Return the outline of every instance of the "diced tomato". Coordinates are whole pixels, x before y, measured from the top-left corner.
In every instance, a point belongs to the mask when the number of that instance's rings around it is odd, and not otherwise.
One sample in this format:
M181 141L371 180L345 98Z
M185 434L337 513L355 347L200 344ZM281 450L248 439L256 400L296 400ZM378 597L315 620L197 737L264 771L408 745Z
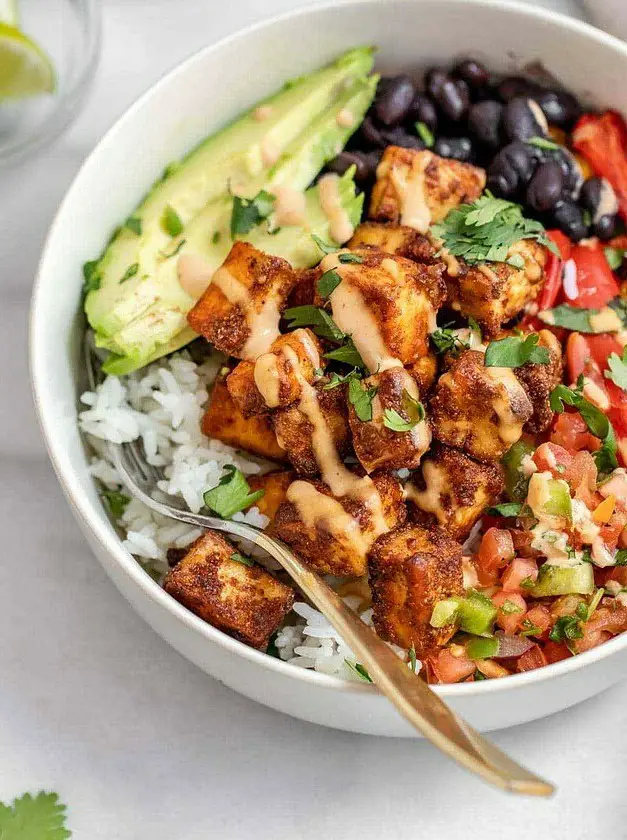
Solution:
M590 163L596 174L605 177L613 187L619 203L619 211L623 219L627 220L627 129L621 115L615 111L609 110L601 114L584 114L577 123L571 135L572 146Z
M548 608L542 605L538 605L529 609L525 618L528 623L527 627L532 625L538 628L538 632L532 635L537 638L542 637L548 632L552 625L552 620L550 612Z
M589 433L587 425L579 413L565 411L557 416L552 428L550 436L550 441L566 449L572 453L585 449L595 451L601 446L600 440Z
M496 593L492 596L492 600L498 611L496 619L496 623L507 633L514 634L520 625L520 622L524 619L527 608L524 598L519 594L512 592L506 592L502 591Z
M618 633L623 632L627 629L627 607L616 601L604 601L603 604L608 603L612 606L602 606L597 609L588 622L586 626L592 630L609 632L614 635Z
M520 585L523 580L530 579L534 581L538 578L538 570L536 561L532 558L520 557L516 557L509 565L504 572L502 578L502 584L504 592L511 593L520 593L524 594L524 590Z
M586 245L575 245L572 250L571 257L576 266L576 274L578 293L577 297L569 302L571 306L580 308L593 309L599 309L605 306L620 293L620 289L612 271L609 266L603 250L600 246L596 247L590 247Z
M547 442L540 445L535 451L532 458L539 471L550 471L555 478L562 478L566 470L570 468L574 457L563 447L554 443Z
M514 558L514 549L512 537L509 531L491 527L483 536L475 563L480 583L484 585L490 585L496 582L498 575L498 570Z
M567 261L571 255L573 244L571 240L560 229L549 229L547 233L548 238L556 245L560 253L562 260Z
M516 660L516 670L519 672L523 672L535 669L546 665L547 661L542 651L538 645L535 645Z
M583 637L572 642L574 648L577 653L582 653L595 647L610 639L611 637L611 633L604 631L594 629L588 625L583 625L582 631L583 633Z
M458 683L475 672L475 663L464 654L460 656L456 656L447 648L441 650L437 653L428 657L430 667L437 682L442 683Z
M511 533L515 550L517 556L528 558L540 557L540 552L530 546L534 538L533 532L528 531L512 530Z
M561 258L549 251L545 272L545 280L544 285L537 300L537 311L543 311L554 307L562 297L562 286L563 262L570 257L572 242L559 230L548 230L547 234L557 247L561 254ZM546 329L547 325L535 316L527 315L520 324L523 329L532 330Z
M627 522L627 514L623 511L615 511L608 523L600 527L600 536L607 548L611 550L616 548L620 537Z
M561 477L568 483L575 497L582 500L593 510L601 500L596 491L597 476L598 472L594 459L589 451L578 451L573 457L570 464L565 470Z
M567 646L562 643L556 643L548 640L543 647L543 652L548 665L568 658L572 655Z

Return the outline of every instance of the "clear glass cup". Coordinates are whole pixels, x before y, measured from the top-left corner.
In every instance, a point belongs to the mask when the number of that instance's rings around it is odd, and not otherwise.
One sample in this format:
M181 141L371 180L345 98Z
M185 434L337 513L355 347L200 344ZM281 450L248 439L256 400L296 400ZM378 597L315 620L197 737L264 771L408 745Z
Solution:
M16 101L0 101L0 168L13 163L48 145L61 134L78 113L88 91L96 69L100 45L100 13L98 0L18 0L19 16L19 28L38 43L49 56L54 66L56 77L56 89L54 93Z

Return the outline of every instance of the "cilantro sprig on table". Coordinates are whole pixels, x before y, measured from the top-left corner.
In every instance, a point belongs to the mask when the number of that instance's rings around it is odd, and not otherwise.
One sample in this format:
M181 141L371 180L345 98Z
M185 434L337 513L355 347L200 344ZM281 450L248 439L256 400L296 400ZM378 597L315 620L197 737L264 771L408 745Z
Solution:
M432 234L441 240L450 254L463 258L469 265L484 262L508 262L518 268L522 267L522 259L519 254L508 257L509 248L521 239L532 239L556 252L555 246L547 236L544 226L538 221L525 218L520 205L494 196L487 190L484 195L471 204L464 204L450 211L444 220L432 227Z
M12 805L6 805L0 801L0 840L66 840L72 836L66 825L66 806L60 802L57 794L40 791L34 796L28 793L14 799Z

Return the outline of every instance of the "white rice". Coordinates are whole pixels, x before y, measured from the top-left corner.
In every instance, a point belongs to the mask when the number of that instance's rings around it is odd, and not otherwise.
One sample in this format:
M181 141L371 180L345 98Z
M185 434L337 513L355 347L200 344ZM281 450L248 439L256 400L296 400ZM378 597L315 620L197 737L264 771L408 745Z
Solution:
M217 352L200 366L184 351L158 361L147 368L123 378L109 376L95 391L82 394L81 403L86 407L79 415L79 424L94 452L90 466L91 474L108 490L124 490L103 442L121 443L141 439L149 463L163 468L165 479L158 486L166 494L181 498L192 512L199 512L203 506L203 493L218 483L225 465L233 464L247 475L259 474L271 467L269 463L204 436L201 430L203 407L208 398L208 389L224 362L224 357ZM296 666L359 681L361 676L345 662L355 663L355 657L323 615L305 603L297 602L285 625L279 630L275 642L280 658ZM166 554L169 548L185 548L201 535L201 530L160 516L136 499L131 499L117 523L125 535L123 545L153 577L160 579L168 569ZM232 518L263 528L270 522L255 506ZM272 569L280 568L277 563L248 544L247 551ZM372 624L372 609L360 614L365 623ZM348 596L344 599L353 609L358 606L359 598ZM406 656L406 650L395 648L401 658Z

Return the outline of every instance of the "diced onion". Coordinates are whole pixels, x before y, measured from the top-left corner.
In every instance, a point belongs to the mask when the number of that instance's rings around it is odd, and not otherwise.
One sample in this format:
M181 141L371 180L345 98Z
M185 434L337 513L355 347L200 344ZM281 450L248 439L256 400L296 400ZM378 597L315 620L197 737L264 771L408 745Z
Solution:
M507 634L502 631L498 631L494 634L499 641L499 649L493 658L513 658L521 656L534 646L534 642L527 637L518 636Z

